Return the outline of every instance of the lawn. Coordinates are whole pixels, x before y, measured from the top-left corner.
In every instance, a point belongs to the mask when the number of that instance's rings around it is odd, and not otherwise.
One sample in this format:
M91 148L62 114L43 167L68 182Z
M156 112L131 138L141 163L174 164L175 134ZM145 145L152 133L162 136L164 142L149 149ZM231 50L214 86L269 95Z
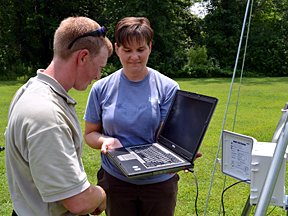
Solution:
M237 112L235 119L235 112L238 94L239 84L239 79L236 78L234 83L224 128L226 130L234 131L238 133L254 137L257 141L270 142L281 115L281 111L288 100L287 96L288 88L288 77L281 77L279 78L243 78L240 90ZM216 97L219 99L217 107L200 149L204 156L196 161L194 170L198 180L199 192L197 207L198 215L203 215L205 207L218 147L230 89L231 82L231 78L211 78L207 79L176 79L182 90L189 91ZM196 184L195 183L194 175L190 173L179 172L180 176L178 198L175 215L180 216L195 215ZM215 174L213 180L206 215L222 215L221 208L221 194L224 188L238 181L222 174L220 164L216 164ZM224 201L226 215L241 215L244 206L249 194L250 186L244 183L241 183L231 188L225 192ZM4 134L7 123L8 110L10 102L14 94L24 82L0 82L0 145L4 147ZM0 215L11 215L12 207L6 180L5 165L5 153L3 150L0 154ZM96 175L100 165L100 159L98 150L92 150L85 143L82 158L90 182L94 184L97 182ZM84 124L83 117L87 99L91 85L87 90L82 92L72 90L68 93L79 103L75 108L84 133ZM273 210L269 215L286 215L280 207L275 208L270 206L267 213ZM218 156L221 159L221 150Z

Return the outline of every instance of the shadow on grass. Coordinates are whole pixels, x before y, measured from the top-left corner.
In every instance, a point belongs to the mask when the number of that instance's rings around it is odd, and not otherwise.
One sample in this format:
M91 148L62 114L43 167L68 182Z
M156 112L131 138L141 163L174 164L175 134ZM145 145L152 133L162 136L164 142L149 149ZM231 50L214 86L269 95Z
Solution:
M264 85L262 84L269 85L275 85L275 81L277 83L283 83L283 84L288 82L288 77L257 77L253 78L249 77L243 77L241 83L244 85ZM224 83L230 84L232 80L232 76L231 78L175 78L174 80L178 82L197 82L198 85L202 85L219 84L226 84ZM240 82L240 78L238 77L237 76L234 80L234 84Z

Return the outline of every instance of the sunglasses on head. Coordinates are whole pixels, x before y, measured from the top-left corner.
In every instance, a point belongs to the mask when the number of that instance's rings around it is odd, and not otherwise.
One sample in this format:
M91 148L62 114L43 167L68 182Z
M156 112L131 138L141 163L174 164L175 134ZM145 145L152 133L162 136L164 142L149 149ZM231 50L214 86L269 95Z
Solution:
M97 37L101 37L99 36L105 37L106 34L105 29L106 28L102 27L100 29L87 33L84 34L76 38L72 41L68 47L68 49L72 49L71 48L76 41L81 38L89 36Z

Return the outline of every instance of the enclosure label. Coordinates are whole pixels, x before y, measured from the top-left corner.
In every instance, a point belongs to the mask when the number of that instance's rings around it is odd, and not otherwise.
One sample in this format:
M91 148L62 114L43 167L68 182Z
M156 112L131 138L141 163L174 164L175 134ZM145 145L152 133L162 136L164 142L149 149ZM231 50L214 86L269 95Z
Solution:
M251 148L251 144L247 142L244 142L235 138L231 138L230 141L230 169L234 170L248 176L250 175L250 162Z

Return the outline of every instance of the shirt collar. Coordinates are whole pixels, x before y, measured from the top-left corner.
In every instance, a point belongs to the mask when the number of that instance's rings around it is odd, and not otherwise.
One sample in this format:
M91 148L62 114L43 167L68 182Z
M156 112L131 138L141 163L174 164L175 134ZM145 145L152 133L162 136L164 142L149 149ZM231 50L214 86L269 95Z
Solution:
M44 70L43 69L39 69L38 71L37 69L37 80L38 80L48 85L58 94L65 99L66 99L67 103L70 103L76 105L77 103L66 91L57 80L50 76L44 73L43 74Z

